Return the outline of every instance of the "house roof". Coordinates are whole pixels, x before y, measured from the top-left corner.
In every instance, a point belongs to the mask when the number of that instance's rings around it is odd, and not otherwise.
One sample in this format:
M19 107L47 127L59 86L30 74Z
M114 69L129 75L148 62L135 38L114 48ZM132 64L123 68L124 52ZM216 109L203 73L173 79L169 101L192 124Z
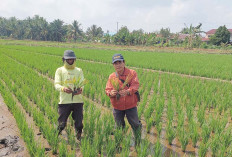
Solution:
M201 37L201 41L205 42L209 41L209 38L207 38L203 37L202 39Z
M185 40L185 38L189 36L189 34L179 34L178 39L181 40Z
M215 34L217 29L211 29L210 31L206 32L206 34ZM228 29L229 32L232 33L232 29Z

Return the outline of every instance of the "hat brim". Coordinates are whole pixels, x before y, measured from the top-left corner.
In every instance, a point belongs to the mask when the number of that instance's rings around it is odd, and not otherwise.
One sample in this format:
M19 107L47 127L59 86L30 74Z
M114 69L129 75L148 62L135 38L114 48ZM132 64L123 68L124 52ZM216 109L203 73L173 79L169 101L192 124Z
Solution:
M76 59L76 57L62 57L65 59Z
M118 61L124 61L124 59L117 59L111 62L114 63Z

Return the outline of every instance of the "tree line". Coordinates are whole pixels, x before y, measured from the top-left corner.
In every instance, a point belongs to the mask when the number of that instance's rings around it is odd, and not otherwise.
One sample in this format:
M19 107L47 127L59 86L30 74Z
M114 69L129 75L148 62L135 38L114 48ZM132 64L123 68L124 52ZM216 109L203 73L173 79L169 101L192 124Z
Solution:
M207 48L211 45L228 46L230 42L230 33L225 26L220 26L212 37L210 37L210 42L206 43L201 41L201 32L202 34L201 28L202 24L195 26L186 26L178 33L171 33L169 28L161 28L160 31L152 32L145 32L141 29L130 32L126 26L120 28L117 33L113 34L113 35L108 32L110 31L104 32L101 27L93 24L84 32L81 27L81 23L75 20L70 24L65 24L63 20L57 19L51 22L47 22L45 18L35 15L35 16L20 20L15 17L5 18L0 16L0 34L1 38L10 38L22 40L25 39L34 40L66 42L64 41L75 42L100 42L109 44L126 45L158 46L161 47L172 47L179 46L177 47L196 48ZM180 38L184 33L185 37Z

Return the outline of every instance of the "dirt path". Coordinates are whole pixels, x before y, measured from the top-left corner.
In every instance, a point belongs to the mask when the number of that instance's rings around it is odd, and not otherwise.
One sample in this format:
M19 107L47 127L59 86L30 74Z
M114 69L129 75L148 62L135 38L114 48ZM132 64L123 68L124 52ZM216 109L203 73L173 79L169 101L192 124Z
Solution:
M30 156L26 147L26 145L22 138L21 137L19 129L17 126L16 121L13 116L8 109L1 95L0 93L0 157L7 156L27 157L29 157ZM8 143L7 141L8 139Z

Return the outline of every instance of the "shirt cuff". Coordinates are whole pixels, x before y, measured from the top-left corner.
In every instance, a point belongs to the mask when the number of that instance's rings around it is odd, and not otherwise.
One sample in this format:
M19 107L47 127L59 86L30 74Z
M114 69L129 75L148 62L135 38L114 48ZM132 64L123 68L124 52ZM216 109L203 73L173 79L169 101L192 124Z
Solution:
M63 88L62 86L61 91L64 92L64 87Z

